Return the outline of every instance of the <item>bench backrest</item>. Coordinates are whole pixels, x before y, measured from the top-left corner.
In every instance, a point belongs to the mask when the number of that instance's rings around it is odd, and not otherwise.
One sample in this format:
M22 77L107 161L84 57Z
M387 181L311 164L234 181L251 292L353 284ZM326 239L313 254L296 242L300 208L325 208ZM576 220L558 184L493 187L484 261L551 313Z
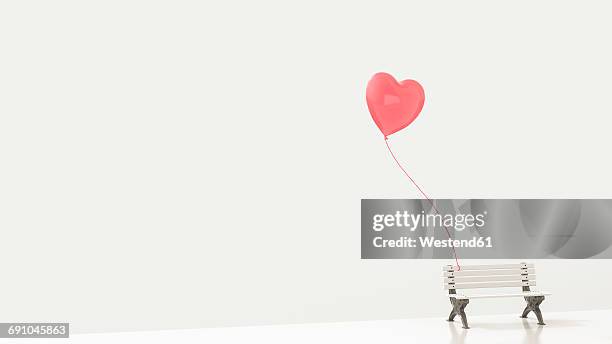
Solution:
M489 288L512 287L522 287L522 291L530 291L529 286L536 286L535 264L519 263L517 264L479 265L463 265L459 268L449 265L443 266L444 289L449 291L449 295L456 294L457 289Z

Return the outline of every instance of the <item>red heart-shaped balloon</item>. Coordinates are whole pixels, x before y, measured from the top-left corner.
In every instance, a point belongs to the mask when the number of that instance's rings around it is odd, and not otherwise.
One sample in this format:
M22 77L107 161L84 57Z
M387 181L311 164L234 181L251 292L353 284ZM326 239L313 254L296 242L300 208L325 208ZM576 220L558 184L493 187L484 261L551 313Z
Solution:
M366 99L369 110L374 121L385 137L394 133L406 127L414 121L419 114L424 104L425 97L423 88L419 83L413 80L405 80L398 83L393 76L386 73L376 73L368 83L366 91Z

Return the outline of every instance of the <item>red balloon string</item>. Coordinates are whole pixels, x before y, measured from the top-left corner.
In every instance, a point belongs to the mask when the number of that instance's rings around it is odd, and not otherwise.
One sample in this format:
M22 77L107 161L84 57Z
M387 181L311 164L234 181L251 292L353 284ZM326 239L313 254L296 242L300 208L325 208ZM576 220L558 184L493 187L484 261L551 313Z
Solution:
M398 166L402 171L409 179L412 183L419 191L429 202L434 210L438 215L441 215L434 203L432 199L429 198L421 188L415 181L407 172L404 168L400 163L393 152L388 142L388 139L385 135L385 142L388 149L391 155L395 161ZM459 272L460 268L458 259L455 248L451 240L450 245L452 249L457 266ZM450 232L447 226L442 223L442 225L445 229L450 240L451 238Z

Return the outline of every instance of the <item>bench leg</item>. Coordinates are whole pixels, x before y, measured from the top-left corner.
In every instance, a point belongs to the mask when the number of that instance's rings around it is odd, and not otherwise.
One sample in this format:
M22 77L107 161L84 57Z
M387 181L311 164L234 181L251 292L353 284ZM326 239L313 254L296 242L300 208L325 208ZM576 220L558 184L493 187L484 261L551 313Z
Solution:
M522 318L526 318L529 312L532 311L535 313L538 320L538 324L541 325L545 325L539 305L542 303L545 298L544 296L529 296L525 297L525 299L528 303L521 316Z
M544 323L541 311L537 305L535 309L534 308L534 312L536 315L538 320L538 324L541 325L545 325L545 323Z
M530 306L526 306L521 316L521 318L527 318L527 316L531 310L529 307Z
M465 329L469 329L469 328L466 315L464 310L467 305L470 301L467 299L461 299L451 298L451 303L453 307L449 316L448 321L454 321L455 315L459 315L462 321L463 327Z
M460 315L462 322L464 330L465 329L469 329L469 328L466 315L462 308Z

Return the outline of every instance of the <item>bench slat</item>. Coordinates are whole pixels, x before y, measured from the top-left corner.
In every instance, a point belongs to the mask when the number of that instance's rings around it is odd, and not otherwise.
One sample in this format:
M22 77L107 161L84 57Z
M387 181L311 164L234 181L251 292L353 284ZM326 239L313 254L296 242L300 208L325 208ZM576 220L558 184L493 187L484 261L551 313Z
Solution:
M457 277L445 277L444 280L445 283L453 282L457 283L474 282L502 281L518 281L527 280L531 281L536 279L536 275L534 274L526 276L522 276L519 274L515 274L511 275L487 276L469 276L465 277L461 276Z
M448 265L442 267L443 271L457 271L478 270L483 270L506 269L519 269L525 267L530 268L534 268L534 264L520 263L514 264L508 264L486 265L467 265L459 267Z
M548 296L553 294L546 292L533 291L528 292L519 293L505 294L491 294L473 295L451 294L445 296L454 297L458 299L465 299L488 298L495 298L516 297L539 296Z
M510 269L488 270L462 270L460 271L447 271L443 273L443 277L450 277L455 276L453 277L482 276L507 275L512 275L514 274L519 275L526 270L518 269ZM528 274L535 274L535 269L533 268L526 269Z
M445 284L444 287L445 290L452 289L466 289L489 288L514 287L531 286L535 286L537 281L529 281L525 282L519 281L490 282L470 283L456 283L454 286L449 284Z

